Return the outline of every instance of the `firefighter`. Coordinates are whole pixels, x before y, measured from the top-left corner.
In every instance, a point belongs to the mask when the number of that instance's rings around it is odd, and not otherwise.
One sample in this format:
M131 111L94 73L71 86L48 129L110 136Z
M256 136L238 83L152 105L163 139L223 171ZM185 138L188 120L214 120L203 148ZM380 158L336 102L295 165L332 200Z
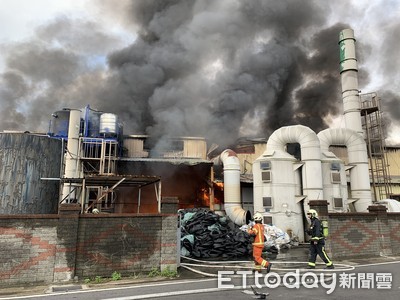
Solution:
M262 257L262 251L264 247L264 242L265 238L264 233L264 226L262 222L263 217L261 213L257 212L256 212L254 216L254 219L255 225L249 228L248 231L249 234L254 236L253 249L253 257L255 265L255 270L256 272L260 272L262 268L263 267L267 269L267 273L269 273L271 268L272 264L266 260L265 261Z
M333 263L325 251L325 239L321 222L318 218L318 214L316 210L310 209L307 213L308 218L311 220L311 224L310 229L305 232L311 236L310 245L310 251L309 256L308 269L315 269L316 264L315 263L318 254L326 265L326 269L334 269Z

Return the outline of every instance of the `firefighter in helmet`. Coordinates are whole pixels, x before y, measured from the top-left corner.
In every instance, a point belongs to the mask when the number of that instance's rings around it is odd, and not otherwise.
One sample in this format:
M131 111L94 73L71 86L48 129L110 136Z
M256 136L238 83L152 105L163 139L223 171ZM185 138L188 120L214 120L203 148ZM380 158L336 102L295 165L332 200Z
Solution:
M308 269L314 269L316 265L315 263L316 261L317 255L319 255L326 265L326 269L334 269L333 263L330 259L325 250L325 238L323 232L323 228L321 222L318 218L318 214L316 210L310 209L307 213L307 217L310 219L311 223L309 230L306 231L307 234L311 236L310 243L310 251L309 256Z
M257 212L255 212L253 220L254 218L255 225L249 228L248 231L249 234L254 236L253 249L253 257L255 265L255 271L256 271L260 272L262 268L263 267L267 269L267 273L269 273L271 268L272 264L266 260L262 258L262 251L264 247L264 242L265 238L264 233L264 226L262 223L263 217L261 213Z

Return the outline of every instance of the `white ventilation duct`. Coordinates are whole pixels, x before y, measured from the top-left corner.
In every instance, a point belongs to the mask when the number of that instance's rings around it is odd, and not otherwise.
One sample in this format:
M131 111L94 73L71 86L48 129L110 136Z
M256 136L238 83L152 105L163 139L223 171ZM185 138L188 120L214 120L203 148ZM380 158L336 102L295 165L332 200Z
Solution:
M220 159L223 164L224 176L224 203L225 211L228 217L236 224L240 226L248 223L251 217L250 212L243 209L241 205L240 182L240 163L238 158L235 152L229 149L225 149L220 155Z
M298 125L290 126L283 127L275 131L269 138L267 144L267 151L269 152L277 150L280 151L285 151L285 148L288 143L299 143L301 150L301 160L304 164L302 171L303 187L303 194L307 196L307 200L324 200L322 179L321 160L320 143L316 133L306 126Z
M320 141L321 147L321 152L328 152L331 145L343 145L347 147L348 152L349 166L351 166L350 173L351 195L352 199L348 199L354 201L354 205L357 212L362 212L367 211L368 206L372 205L369 175L369 169L366 144L362 136L353 130L344 128L337 128L335 129L327 129L322 131L317 135Z
M299 238L299 241L304 242L304 236L303 211L308 209L308 201L313 200L324 200L323 189L320 145L316 133L306 126L298 125L283 127L277 130L269 137L265 152L253 162L253 167L254 211L262 212L266 223L271 223L288 233L290 232ZM286 148L288 143L296 143L300 144L301 152L301 161L299 161L293 156L288 153Z
M340 68L342 92L343 106L345 123L345 127L354 130L360 134L363 135L362 125L360 111L361 113L358 79L358 70L355 52L355 44L354 31L351 29L346 29L341 31L339 35L340 57Z

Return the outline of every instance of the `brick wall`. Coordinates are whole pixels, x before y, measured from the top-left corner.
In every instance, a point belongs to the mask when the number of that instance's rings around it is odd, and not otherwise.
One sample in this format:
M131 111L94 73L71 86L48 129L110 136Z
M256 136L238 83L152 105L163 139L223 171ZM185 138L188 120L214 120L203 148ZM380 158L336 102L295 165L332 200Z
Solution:
M58 215L25 215L23 216L14 216L10 217L4 216L0 216L0 285L17 285L23 283L40 283L53 281L53 271L55 263L55 254L58 241L57 234Z
M177 270L177 215L168 213L162 214L119 214L79 215L80 207L70 204L61 206L59 215L0 215L0 286L58 282L71 280L75 276L81 279L98 276L110 277L115 270L124 276L148 272L154 267L164 269L168 267L172 270ZM400 254L400 213L388 213L379 206L371 206L369 213L331 213L323 217L328 219L330 232L326 247L333 260L343 258ZM176 201L170 199L161 206L168 210L175 211L171 207Z
M0 216L0 286L26 284L49 283L53 282L68 281L77 276L81 279L98 276L110 277L114 271L118 271L124 276L148 272L154 267L162 269L168 267L172 270L177 270L176 244L177 240L177 214L152 214L144 215L120 214L79 215L79 208L73 205L61 206L59 215L30 215Z
M379 225L374 214L364 213L360 213L354 214L348 213L346 214L329 214L329 237L327 240L327 248L331 254L332 258L336 258L368 256L378 256L380 253L380 240Z
M326 219L329 223L329 235L326 245L326 249L332 258L343 258L362 257L398 254L400 253L400 213L387 213L385 206L379 205L373 205L368 208L369 212L363 213L330 213L325 216L323 212L321 219ZM315 206L312 200L310 206L320 211L321 207Z
M391 247L393 255L400 255L400 213L389 213L388 216L388 222L390 230L390 237Z

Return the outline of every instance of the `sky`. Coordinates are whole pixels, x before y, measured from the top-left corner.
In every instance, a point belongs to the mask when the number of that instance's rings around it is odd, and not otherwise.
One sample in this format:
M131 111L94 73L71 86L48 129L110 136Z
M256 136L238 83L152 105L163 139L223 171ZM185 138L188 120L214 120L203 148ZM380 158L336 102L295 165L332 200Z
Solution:
M316 132L331 127L344 127L340 84L338 36L341 29L352 28L355 32L359 73L359 87L362 93L378 92L388 135L387 145L400 145L400 55L400 0L339 0L335 1L273 0L160 0L82 0L78 1L58 0L0 0L0 130L15 130L47 132L52 113L63 108L83 108L87 105L96 110L117 114L124 126L124 134L146 134L153 138L154 147L161 146L164 137L185 136L202 136L224 148L242 137L267 137L281 126L300 124L308 126Z

